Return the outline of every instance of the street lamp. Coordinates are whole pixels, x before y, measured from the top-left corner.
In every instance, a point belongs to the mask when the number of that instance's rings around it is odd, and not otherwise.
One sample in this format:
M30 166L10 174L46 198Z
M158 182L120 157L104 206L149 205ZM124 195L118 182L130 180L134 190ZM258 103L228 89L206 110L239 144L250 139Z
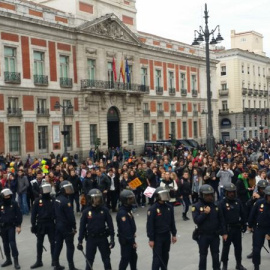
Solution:
M55 111L56 110L60 110L60 108L62 108L63 114L63 120L64 124L63 129L65 130L61 131L61 133L64 137L64 156L67 156L67 136L69 133L68 129L67 131L66 129L66 125L65 121L66 113L68 110L73 109L73 107L71 103L69 102L65 105L66 104L62 104L64 105L60 104L57 100L54 106Z
M205 4L204 19L205 17L205 26L204 30L203 27L199 25L199 31L195 30L194 33L195 36L192 45L200 45L201 42L205 41L206 61L206 66L207 88L207 100L208 122L208 130L206 144L207 149L211 156L213 156L215 147L215 139L213 134L212 113L211 99L210 78L210 67L209 48L209 44L214 45L223 40L222 35L221 37L219 25L216 26L214 30L209 31L208 24L208 20L209 16L208 15L207 4ZM215 39L214 34L217 29L218 29L218 34L216 38ZM211 41L209 43L210 37L212 37ZM197 36L198 33L198 38Z

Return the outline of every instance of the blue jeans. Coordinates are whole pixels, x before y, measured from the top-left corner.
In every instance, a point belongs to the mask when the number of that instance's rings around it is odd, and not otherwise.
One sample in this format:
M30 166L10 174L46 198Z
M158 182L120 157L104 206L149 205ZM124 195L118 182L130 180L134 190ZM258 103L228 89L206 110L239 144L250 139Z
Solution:
M18 194L18 201L22 214L25 215L25 214L27 215L29 214L29 210L27 202L27 194L25 193L21 194Z

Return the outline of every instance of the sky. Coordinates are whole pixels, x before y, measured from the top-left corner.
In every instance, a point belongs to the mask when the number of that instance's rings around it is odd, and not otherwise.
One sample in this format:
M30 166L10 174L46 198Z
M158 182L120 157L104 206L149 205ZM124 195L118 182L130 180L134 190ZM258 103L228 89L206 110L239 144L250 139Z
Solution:
M209 30L214 29L216 25L220 25L220 31L224 40L220 45L224 46L229 50L231 45L230 40L230 31L235 29L236 33L253 30L260 33L264 36L263 48L269 58L270 56L270 29L269 25L270 21L270 0L136 0L137 16L137 29L140 31L160 36L166 38L186 43L191 44L194 38L194 30L198 30L200 25L204 26L204 10L206 2L209 12Z

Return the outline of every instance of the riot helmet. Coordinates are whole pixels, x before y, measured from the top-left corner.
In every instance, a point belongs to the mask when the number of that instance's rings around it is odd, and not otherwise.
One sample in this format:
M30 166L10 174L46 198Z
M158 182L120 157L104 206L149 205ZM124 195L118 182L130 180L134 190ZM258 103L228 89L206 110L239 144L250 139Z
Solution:
M1 195L4 199L12 195L14 193L8 188L6 188L1 191Z
M201 199L207 203L213 203L214 201L214 191L213 187L207 184L205 184L201 186L199 191L200 197Z
M88 203L89 203L93 206L99 206L103 205L103 197L102 192L98 189L93 189L89 191L87 197L88 195Z
M42 195L46 194L50 194L52 192L52 188L50 184L46 182L44 183L42 183L41 187L40 185L40 190L41 194L44 194Z
M236 198L236 186L232 183L226 183L223 187L225 191L225 197L229 200L235 200Z
M270 186L268 185L265 189L264 191L265 197L266 202L269 204L270 204Z
M171 197L170 199L170 190L164 187L158 187L155 191L154 195L156 199L156 201L164 201L162 202L170 201Z
M120 194L120 200L122 204L123 205L127 206L131 206L136 203L135 197L134 193L130 190L124 189L126 190L123 190Z
M257 187L258 193L260 196L261 198L264 194L264 191L265 189L269 184L267 180L259 180L258 184L257 182Z
M69 181L65 180L61 182L60 187L60 191L65 194L68 195L70 195L74 193L74 189L72 184Z

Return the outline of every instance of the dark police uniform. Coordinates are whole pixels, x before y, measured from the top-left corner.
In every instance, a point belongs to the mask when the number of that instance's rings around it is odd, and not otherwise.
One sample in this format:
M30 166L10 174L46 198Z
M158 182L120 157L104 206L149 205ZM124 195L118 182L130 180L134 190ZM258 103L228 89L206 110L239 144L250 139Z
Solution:
M256 202L251 211L248 221L248 226L254 230L253 235L253 263L255 267L255 269L259 269L259 267L261 260L261 254L260 256L261 249L264 244L266 234L270 235L270 204L266 202L266 199L261 199Z
M10 261L10 248L12 252L12 256L14 257L14 261L18 260L18 255L19 255L16 243L15 230L16 227L21 227L22 219L22 214L19 207L17 202L16 201L8 200L8 201L4 199L3 200L0 206L0 232L3 242L4 252L8 261Z
M84 237L86 237L86 256L90 264L93 265L97 248L100 250L101 255L105 270L111 270L110 255L110 245L107 238L110 234L112 240L114 237L114 228L111 216L108 209L103 206L96 207L92 206L88 206L83 212L80 222L79 236L78 239L79 243L83 242ZM91 270L87 263L86 270ZM106 227L107 224L108 230Z
M121 248L121 258L119 266L119 270L126 270L129 263L130 265L131 270L136 270L137 268L137 255L135 238L136 230L136 226L134 218L131 211L132 210L132 206L128 206L124 205L120 207L118 212L116 218L118 229L118 235L119 241Z
M246 219L245 212L242 205L241 201L237 199L231 200L224 198L220 203L220 209L222 212L224 219L225 227L225 231L224 233L228 235L227 241L223 241L223 247L222 251L221 260L223 264L227 265L229 252L231 243L233 243L235 251L235 256L237 265L241 270L242 252L242 237L241 232L246 230L246 225L245 223Z
M152 270L166 269L163 267L168 265L169 255L171 240L171 234L174 238L177 232L175 224L174 211L173 207L168 203L164 202L164 203L155 202L148 210L147 219L147 235L150 241L154 241L153 255Z
M207 270L207 256L209 245L211 253L213 262L213 270L220 270L219 255L219 247L220 243L219 234L224 234L224 230L222 213L219 208L215 203L207 203L200 199L192 208L193 219L195 224L198 226L199 236L198 241L200 257L199 270ZM211 210L208 214L204 213L204 208L209 206Z
M43 244L45 235L47 234L49 239L52 259L53 260L54 249L55 245L55 213L54 204L55 200L48 194L48 196L41 195L43 196L35 200L33 205L31 217L31 222L32 226L31 231L36 234L37 238L37 263L42 264L42 260ZM52 262L53 267L54 266L54 262ZM35 268L34 266L30 268Z
M55 270L59 270L59 258L62 248L64 239L65 240L67 249L67 258L69 265L69 269L75 269L74 264L73 257L75 248L74 247L74 235L76 232L76 222L73 210L70 201L65 195L61 194L55 199L55 216L56 220L55 239L54 261L56 264Z

